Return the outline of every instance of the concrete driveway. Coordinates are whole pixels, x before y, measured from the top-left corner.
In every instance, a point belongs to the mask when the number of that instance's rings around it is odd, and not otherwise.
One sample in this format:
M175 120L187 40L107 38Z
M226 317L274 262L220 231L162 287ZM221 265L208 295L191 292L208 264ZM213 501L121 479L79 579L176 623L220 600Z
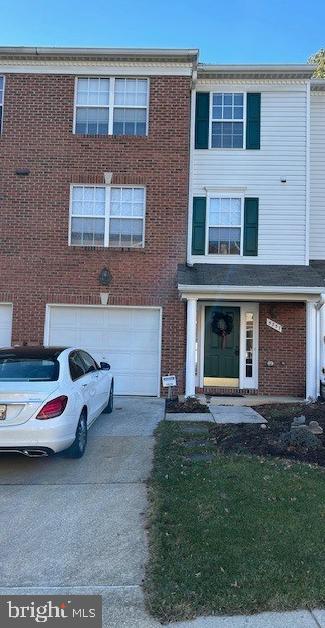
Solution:
M153 445L153 430L164 415L164 401L159 399L127 398L115 398L115 409L111 415L102 415L90 430L87 452L81 460L72 460L60 455L50 458L32 459L16 456L0 457L0 530L1 546L0 569L0 594L97 593L103 595L104 615L103 627L118 628L124 626L144 628L158 625L144 615L141 586L146 558L146 537L144 527L144 518L147 505L145 481L150 471Z

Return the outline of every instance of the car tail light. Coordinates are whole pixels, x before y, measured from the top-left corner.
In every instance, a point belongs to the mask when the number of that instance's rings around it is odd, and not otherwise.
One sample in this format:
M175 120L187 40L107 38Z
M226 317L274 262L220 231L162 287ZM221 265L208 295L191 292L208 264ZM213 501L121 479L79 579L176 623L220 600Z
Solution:
M62 414L67 404L68 397L63 395L52 400L46 403L40 411L36 417L37 419L44 420L54 418Z

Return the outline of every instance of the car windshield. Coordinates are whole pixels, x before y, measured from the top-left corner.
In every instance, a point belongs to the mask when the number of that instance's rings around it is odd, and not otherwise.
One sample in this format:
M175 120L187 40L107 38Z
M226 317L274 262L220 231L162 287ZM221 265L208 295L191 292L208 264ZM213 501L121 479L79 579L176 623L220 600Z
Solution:
M57 381L59 374L59 363L55 357L40 358L26 357L20 357L12 355L2 355L0 358L0 381Z

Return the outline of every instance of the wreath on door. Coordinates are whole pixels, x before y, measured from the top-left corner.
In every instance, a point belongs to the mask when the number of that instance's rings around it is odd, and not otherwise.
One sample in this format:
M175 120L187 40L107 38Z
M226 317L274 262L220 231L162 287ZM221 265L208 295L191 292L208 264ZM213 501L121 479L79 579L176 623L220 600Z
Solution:
M211 326L212 332L216 334L220 337L222 337L222 348L225 348L226 336L230 335L233 329L233 318L230 314L219 312L215 312L212 319Z

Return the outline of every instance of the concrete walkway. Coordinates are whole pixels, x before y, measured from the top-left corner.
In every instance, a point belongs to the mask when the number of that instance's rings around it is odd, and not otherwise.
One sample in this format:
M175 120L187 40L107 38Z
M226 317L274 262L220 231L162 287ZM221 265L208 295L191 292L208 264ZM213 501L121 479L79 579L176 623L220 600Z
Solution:
M267 421L256 411L252 407L242 406L223 405L215 404L209 404L209 413L170 413L166 414L166 420L179 422L183 421L190 422L208 422L224 424L231 423L231 424L248 423L266 423Z
M233 424L246 423L267 423L266 419L264 418L256 411L253 408L245 406L230 406L215 405L211 404L209 407L211 413L216 423L220 423L224 424L229 423Z

